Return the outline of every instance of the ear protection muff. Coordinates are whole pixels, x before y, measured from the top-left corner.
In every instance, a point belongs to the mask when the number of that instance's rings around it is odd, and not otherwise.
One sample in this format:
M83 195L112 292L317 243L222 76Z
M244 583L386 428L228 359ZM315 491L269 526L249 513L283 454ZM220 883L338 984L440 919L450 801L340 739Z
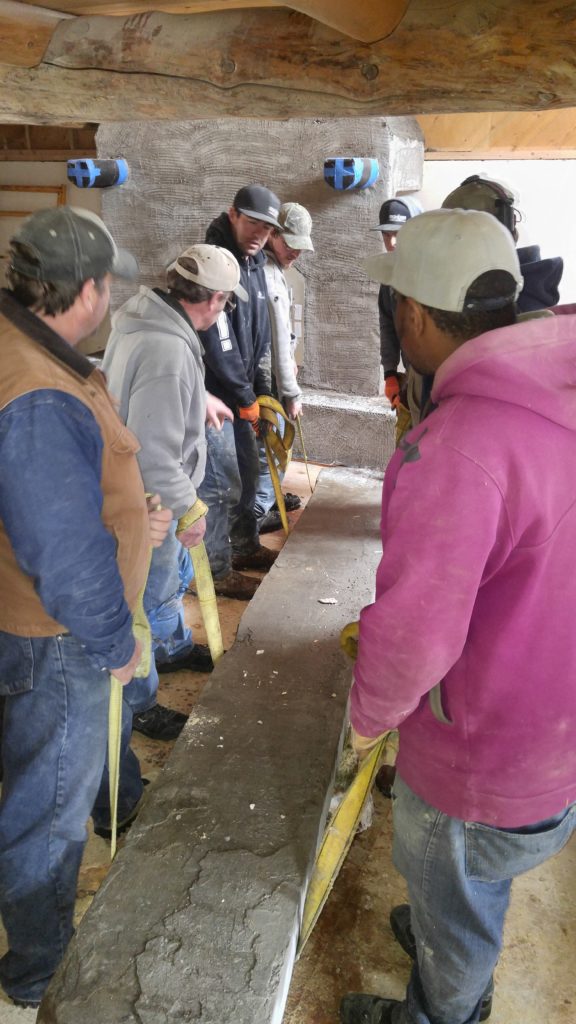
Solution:
M516 238L516 224L519 218L518 213L514 205L514 196L500 184L492 180L480 177L479 175L472 175L461 182L461 186L473 183L477 183L490 189L495 194L495 216L510 232Z

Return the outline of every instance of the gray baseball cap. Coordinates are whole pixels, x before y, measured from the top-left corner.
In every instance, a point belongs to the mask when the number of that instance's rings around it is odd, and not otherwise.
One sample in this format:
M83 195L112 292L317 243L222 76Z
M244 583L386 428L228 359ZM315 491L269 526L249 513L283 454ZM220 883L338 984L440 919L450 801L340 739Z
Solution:
M282 205L278 218L282 235L287 245L293 249L304 251L314 251L311 237L312 219L306 208L297 203L290 202Z
M24 276L45 282L82 282L93 277L101 277L108 273L132 280L138 276L138 265L134 255L117 247L112 236L100 218L89 210L67 206L61 206L33 213L22 225L12 240L27 246L30 251L30 260L24 253L14 252L11 259L11 267Z

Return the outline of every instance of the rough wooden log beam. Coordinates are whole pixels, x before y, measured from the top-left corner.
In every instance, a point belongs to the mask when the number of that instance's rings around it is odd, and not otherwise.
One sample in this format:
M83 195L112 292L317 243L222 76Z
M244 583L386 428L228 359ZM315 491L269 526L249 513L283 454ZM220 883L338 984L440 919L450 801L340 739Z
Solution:
M185 14L200 13L208 11L271 7L287 7L299 11L356 39L367 42L382 38L392 32L405 13L409 0L356 0L352 3L348 0L59 0L61 9L77 15L126 15L145 12L165 12ZM52 7L53 0L40 0L40 6Z
M35 70L0 69L0 120L5 122L52 123L81 119L96 122L234 116L262 117L391 115L492 110L537 110L576 106L576 76L573 47L576 13L575 5L554 0L463 0L456 6L429 0L412 0L404 19L390 37L372 44L361 44L298 13L267 10L184 16L144 14L127 18L78 18L58 25L42 64Z
M20 67L32 67L39 64L56 27L64 19L69 19L71 15L9 0L0 0L0 63Z

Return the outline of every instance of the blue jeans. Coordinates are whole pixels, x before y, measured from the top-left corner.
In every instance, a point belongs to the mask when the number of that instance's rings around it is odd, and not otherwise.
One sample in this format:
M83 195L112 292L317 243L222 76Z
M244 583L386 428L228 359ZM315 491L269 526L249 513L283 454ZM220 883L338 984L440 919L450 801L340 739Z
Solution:
M0 961L0 982L7 994L21 1000L39 1000L60 962L73 932L73 915L78 873L87 835L86 826L102 774L106 752L109 688L109 674L93 667L79 642L71 637L23 638L0 632L0 693L6 693L2 750L4 776L0 804L0 910L10 948Z
M133 679L123 690L122 723L118 804L118 821L127 818L142 796L143 787L138 759L130 747L133 715L148 710L156 703L159 681L156 665L176 659L189 651L193 645L192 632L185 624L184 617L183 596L193 575L191 560L187 551L176 539L176 522L173 522L166 538L160 548L154 548L144 596L144 607L152 633L152 648L151 671L147 677ZM94 825L108 827L110 823L109 776L106 762L93 812Z
M500 954L505 915L508 907L513 878L539 865L562 849L576 826L576 803L553 818L521 829L502 829L449 817L423 801L397 776L394 784L393 799L394 834L393 863L407 881L417 956L404 1001L395 1014L395 1024L472 1024L479 1020L481 998L488 985Z
M259 470L255 435L249 423L236 418L233 424L226 420L221 431L207 427L207 459L204 479L198 490L198 495L208 506L205 544L214 579L219 579L227 575L231 568L232 554L251 554L258 549L259 543L256 517L254 507Z

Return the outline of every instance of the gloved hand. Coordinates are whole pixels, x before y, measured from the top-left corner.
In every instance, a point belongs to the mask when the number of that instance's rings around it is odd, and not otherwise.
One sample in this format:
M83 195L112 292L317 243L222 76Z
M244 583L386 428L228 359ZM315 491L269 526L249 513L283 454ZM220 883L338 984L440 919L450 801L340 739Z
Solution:
M365 737L357 733L353 726L350 726L350 737L352 749L358 758L359 762L362 762L380 742L385 733L383 733L373 738Z
M390 374L385 379L384 385L386 397L394 408L395 408L398 402L400 393L400 383L398 377L394 374Z
M188 548L197 546L203 539L206 529L206 522L205 515L209 508L198 498L193 505L183 514L178 521L176 532L176 537L184 547Z
M359 623L357 620L344 626L340 633L339 641L341 649L352 659L356 659L358 651Z
M269 422L260 418L260 406L256 400L251 406L245 407L239 407L238 412L239 418L249 422L257 437L262 437L267 433L271 426Z

